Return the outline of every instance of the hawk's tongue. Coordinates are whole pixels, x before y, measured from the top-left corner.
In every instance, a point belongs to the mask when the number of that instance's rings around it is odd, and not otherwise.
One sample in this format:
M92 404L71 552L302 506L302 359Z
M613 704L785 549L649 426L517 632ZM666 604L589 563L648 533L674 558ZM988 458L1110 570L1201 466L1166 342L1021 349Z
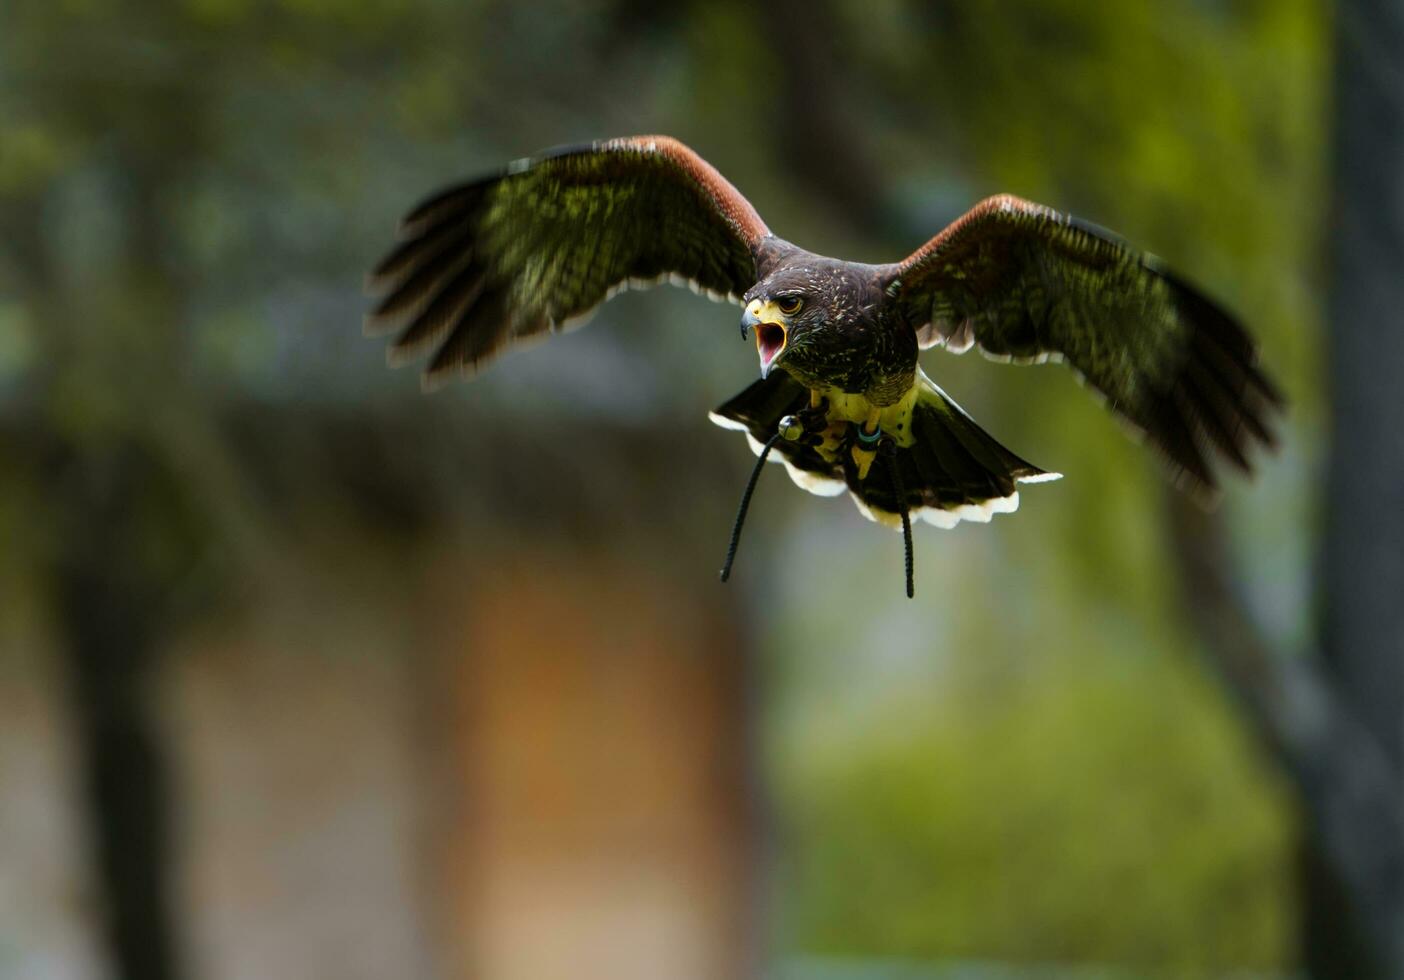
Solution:
M763 366L769 366L779 354L785 345L785 333L782 327L773 323L763 323L756 326L757 344Z

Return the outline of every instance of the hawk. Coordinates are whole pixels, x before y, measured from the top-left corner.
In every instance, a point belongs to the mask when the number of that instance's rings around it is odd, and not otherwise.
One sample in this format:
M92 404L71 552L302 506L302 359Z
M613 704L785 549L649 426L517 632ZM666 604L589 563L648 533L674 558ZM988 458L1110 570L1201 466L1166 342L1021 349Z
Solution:
M848 491L865 516L906 532L908 596L912 594L910 522L914 517L944 528L1017 509L1018 485L1059 478L1014 454L981 428L919 368L918 351L935 346L1019 363L1063 360L1160 454L1177 484L1204 500L1219 489L1211 463L1221 458L1250 473L1249 450L1275 442L1268 424L1282 397L1260 368L1255 342L1233 318L1155 259L1098 227L1008 194L986 198L899 263L872 265L819 256L774 235L747 199L693 150L669 136L639 136L559 149L512 164L495 175L450 187L415 207L401 223L401 242L370 273L368 289L380 299L366 321L368 334L393 333L387 355L393 365L428 355L425 386L473 376L502 352L574 328L618 291L669 281L744 307L740 334L754 333L761 378L710 414L718 425L744 432L760 457L743 499L722 579L728 575L745 510L763 462L774 448L797 485L821 496Z

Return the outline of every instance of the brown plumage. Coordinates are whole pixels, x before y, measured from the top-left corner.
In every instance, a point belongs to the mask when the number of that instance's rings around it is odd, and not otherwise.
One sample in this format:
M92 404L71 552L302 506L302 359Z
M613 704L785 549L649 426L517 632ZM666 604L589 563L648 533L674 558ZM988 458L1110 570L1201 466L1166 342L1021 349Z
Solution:
M867 265L818 256L774 236L747 200L709 164L673 138L647 135L564 149L513 165L500 174L449 189L418 206L402 223L403 242L374 269L369 286L382 297L366 322L369 333L392 332L392 363L427 353L426 384L476 372L507 348L574 326L617 290L670 280L745 306L742 331L755 330L763 378L714 412L713 419L765 443L785 419L787 436L773 444L798 484L818 494L849 490L866 515L896 525L906 511L942 526L1015 508L1017 483L1056 478L1002 448L921 372L918 349L938 345L958 354L974 345L991 357L1020 361L1064 360L1161 453L1176 480L1203 500L1218 491L1213 462L1221 457L1247 472L1252 446L1274 442L1268 423L1282 399L1258 365L1256 345L1232 317L1147 255L1094 226L1006 194L983 201L900 263ZM871 465L884 444L890 464Z

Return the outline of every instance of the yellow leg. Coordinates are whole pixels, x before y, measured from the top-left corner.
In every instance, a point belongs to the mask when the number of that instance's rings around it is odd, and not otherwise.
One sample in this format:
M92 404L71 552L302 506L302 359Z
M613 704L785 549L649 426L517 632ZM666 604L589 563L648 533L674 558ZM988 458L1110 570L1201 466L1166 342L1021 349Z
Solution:
M851 454L857 468L858 477L860 481L866 479L872 463L876 456L876 447L866 448L860 442L855 442L851 450ZM874 407L870 409L869 413L862 426L863 433L871 435L878 431L881 412L879 408Z

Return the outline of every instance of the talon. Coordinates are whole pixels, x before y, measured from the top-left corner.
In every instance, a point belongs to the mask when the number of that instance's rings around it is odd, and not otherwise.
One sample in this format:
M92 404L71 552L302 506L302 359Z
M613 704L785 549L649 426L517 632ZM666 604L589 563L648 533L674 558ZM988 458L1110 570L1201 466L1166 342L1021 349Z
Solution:
M809 410L799 413L799 421L807 433L819 433L828 428L830 424L823 410Z
M811 437L817 440L815 447L823 458L832 463L837 462L847 434L847 423L841 422L831 422L821 431Z

